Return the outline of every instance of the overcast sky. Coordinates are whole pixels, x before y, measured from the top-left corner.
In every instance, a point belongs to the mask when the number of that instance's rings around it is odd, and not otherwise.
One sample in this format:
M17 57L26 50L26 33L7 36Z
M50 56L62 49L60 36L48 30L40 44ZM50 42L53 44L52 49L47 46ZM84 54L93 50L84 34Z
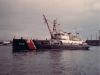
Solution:
M46 18L52 22L53 20L57 18L57 23L60 24L60 29L61 27L64 31L73 33L74 35L75 33L75 28L76 28L83 40L84 39L91 38L91 33L93 37L93 39L96 39L96 32L98 36L99 35L100 17L100 1L98 0L0 0L0 39L3 40L7 39L12 40L14 36L14 30L15 32L16 38L20 38L22 36L26 38L31 38L31 37L35 38L40 39L50 38L50 35L46 25L45 24L43 18L43 13L46 17ZM52 24L50 23L49 24L52 28Z

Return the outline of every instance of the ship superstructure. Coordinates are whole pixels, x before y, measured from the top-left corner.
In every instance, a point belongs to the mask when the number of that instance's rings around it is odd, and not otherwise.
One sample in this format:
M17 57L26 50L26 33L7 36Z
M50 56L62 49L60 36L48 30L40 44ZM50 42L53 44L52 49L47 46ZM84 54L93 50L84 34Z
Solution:
M53 21L53 28L52 32L49 26L48 23L48 22L45 16L43 14L45 22L46 23L51 36L50 43L51 44L72 44L76 45L83 44L85 45L86 43L79 37L79 33L76 32L76 35L72 35L72 33L69 33L65 32L60 28L59 27L59 23L58 25L56 20Z

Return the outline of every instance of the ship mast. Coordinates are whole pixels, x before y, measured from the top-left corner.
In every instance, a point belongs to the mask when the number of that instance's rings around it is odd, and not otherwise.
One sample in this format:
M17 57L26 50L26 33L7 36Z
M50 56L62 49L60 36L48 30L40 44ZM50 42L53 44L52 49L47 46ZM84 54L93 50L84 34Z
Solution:
M46 23L51 36L51 40L53 37L53 33L52 33L48 23L46 18L45 15L43 15L45 22Z
M53 24L54 22L53 29L53 33L59 34L57 33L63 32L64 34L64 32L61 28L60 29L58 25L60 25L59 23L57 26L57 20L54 20Z
M53 29L53 34L55 32L57 35L57 30L56 25L57 23L55 19L54 21L53 24L54 22Z

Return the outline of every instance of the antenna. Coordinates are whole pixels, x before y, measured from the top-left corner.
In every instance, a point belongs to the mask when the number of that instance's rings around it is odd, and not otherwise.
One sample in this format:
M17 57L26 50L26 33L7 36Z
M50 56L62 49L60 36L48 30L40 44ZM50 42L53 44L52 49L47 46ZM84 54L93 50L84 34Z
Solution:
M77 37L77 29L75 27L76 35Z
M96 41L97 39L97 32L96 34Z
M92 33L91 35L91 41L92 39Z
M100 29L99 31L99 41L100 39Z
M15 38L15 29L14 31L14 40Z
M56 17L56 21L57 23L57 19Z

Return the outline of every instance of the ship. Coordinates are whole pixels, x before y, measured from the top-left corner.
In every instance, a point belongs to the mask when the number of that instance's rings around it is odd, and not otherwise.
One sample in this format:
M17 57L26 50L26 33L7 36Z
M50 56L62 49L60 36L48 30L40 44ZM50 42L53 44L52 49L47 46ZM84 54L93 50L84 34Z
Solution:
M88 43L88 45L95 46L100 46L100 40L86 40L86 43Z
M2 40L4 41L0 41L0 46L11 46L12 45L11 41L7 40Z
M80 38L79 33L76 32L76 35L72 35L72 33L68 33L62 30L59 26L59 24L57 24L57 20L54 20L53 23L53 30L51 30L47 19L44 14L43 17L49 31L51 37L48 41L47 39L45 40L30 39L25 39L22 37L19 39L14 38L13 41L13 47L12 45L14 51L15 50L56 50L54 49L59 50L89 50L89 48L90 46L84 41Z

